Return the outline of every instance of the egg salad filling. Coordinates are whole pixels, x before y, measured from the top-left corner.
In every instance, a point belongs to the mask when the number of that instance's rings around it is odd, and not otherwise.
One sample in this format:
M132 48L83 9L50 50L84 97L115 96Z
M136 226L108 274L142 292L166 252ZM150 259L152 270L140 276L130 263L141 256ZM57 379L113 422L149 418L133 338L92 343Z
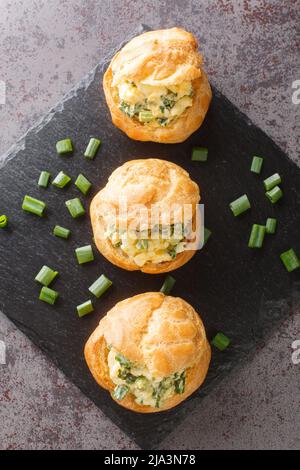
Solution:
M114 225L107 231L105 235L110 241L115 248L119 248L125 254L133 260L137 266L141 267L148 262L152 262L157 264L163 262L172 261L177 255L185 250L186 244L185 238L187 228L182 224L175 224L168 226L158 225L153 229L141 231L133 230L128 231L117 229Z
M115 385L113 394L116 399L121 400L129 393L133 394L135 398L135 402L141 405L150 406L158 408L164 404L165 400L176 394L184 394L186 374L185 370L179 371L167 377L153 377L150 373L147 367L129 361L121 354L113 348L109 346L108 362L110 377Z
M141 123L156 127L163 126L167 126L184 112L188 108L192 106L193 87L191 81L185 81L180 84L166 87L164 86L157 86L147 85L137 82L136 83L128 80L118 85L119 107L129 117L137 119Z

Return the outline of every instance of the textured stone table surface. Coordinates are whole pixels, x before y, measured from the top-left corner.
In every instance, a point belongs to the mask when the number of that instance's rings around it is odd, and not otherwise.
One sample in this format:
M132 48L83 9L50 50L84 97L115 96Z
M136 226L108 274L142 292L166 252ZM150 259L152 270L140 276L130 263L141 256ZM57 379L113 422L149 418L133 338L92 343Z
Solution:
M0 106L0 154L4 152L38 119L52 106L105 55L142 22L154 28L180 25L192 31L198 37L211 81L231 100L268 134L299 164L299 139L300 105L292 105L292 81L300 79L299 6L297 0L282 1L230 0L195 1L163 0L0 0L0 80L6 81L7 99L5 105ZM300 447L299 384L300 365L293 365L291 358L293 341L300 338L300 312L296 310L256 353L249 363L226 378L161 445L161 449L295 449ZM0 313L0 340L5 341L7 349L7 364L0 367L0 449L135 449L136 445L115 426L72 384L48 360L43 354Z

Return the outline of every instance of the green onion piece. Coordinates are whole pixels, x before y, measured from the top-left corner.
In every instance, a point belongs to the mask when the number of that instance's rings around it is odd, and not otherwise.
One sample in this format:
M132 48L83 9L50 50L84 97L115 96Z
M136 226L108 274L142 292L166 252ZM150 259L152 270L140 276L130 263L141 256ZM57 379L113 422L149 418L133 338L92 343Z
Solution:
M229 206L235 217L238 216L246 211L251 208L251 206L248 198L246 194L243 195L234 201L229 204Z
M129 387L126 385L117 385L114 390L113 394L114 396L117 400L121 400L126 396L129 391Z
M152 115L151 111L141 111L139 114L139 121L142 122L149 122L153 120L153 113Z
M160 292L164 294L164 295L168 295L172 289L176 282L176 281L172 276L168 275L167 276L160 290Z
M261 248L263 244L266 229L265 226L254 224L252 228L248 244L249 249L250 248Z
M268 218L266 222L266 233L269 234L275 234L276 230L277 223L277 219L273 218Z
M75 182L75 186L85 195L87 194L90 189L92 185L89 181L84 175L80 174L79 174Z
M204 241L203 246L205 246L208 240L212 233L208 228L204 227Z
M211 344L221 351L223 351L228 347L231 342L229 338L221 332L218 332L211 342Z
M269 199L272 204L274 204L283 197L283 193L279 186L275 186L272 190L266 192L265 194L268 199Z
M300 267L300 261L297 255L293 249L292 248L288 250L279 255L284 265L288 272L292 272Z
M46 204L43 202L27 195L25 195L22 206L22 210L32 213L41 217L43 216L44 209L46 208Z
M46 171L42 171L40 174L40 176L38 182L38 186L45 188L47 188L49 183L49 180L51 175L50 173Z
M8 219L6 215L1 215L0 218L0 228L4 228L6 227L8 223Z
M85 214L85 210L79 198L75 198L65 202L66 205L70 213L73 218L77 218L84 215Z
M193 147L192 152L192 158L191 156L192 161L203 161L201 162L207 161L208 157L208 148L200 147Z
M59 295L58 292L55 291L49 288L44 286L41 290L39 297L39 299L49 304L54 305Z
M112 284L112 280L111 282L103 273L89 288L89 291L94 294L97 298L101 297Z
M58 225L57 224L54 228L53 233L56 237L65 238L63 239L68 239L70 235L70 230L65 228Z
M260 174L261 172L262 167L263 163L263 159L262 157L254 156L253 157L250 171L257 174Z
M71 180L71 178L66 174L62 171L61 170L52 182L52 186L53 185L61 189L65 187Z
M279 174L277 173L274 174L263 181L266 191L269 191L276 186L281 183L281 178Z
M84 156L87 158L92 159L95 157L98 150L101 144L101 140L95 138L91 138L87 147L85 151Z
M72 144L71 139L68 138L57 142L56 145L56 149L58 154L62 155L63 154L69 153L73 151L73 147Z
M91 245L87 245L76 249L75 251L78 263L81 264L83 264L89 262L94 261L94 257L92 247Z
M41 269L39 273L36 275L35 280L44 286L48 287L58 274L58 272L53 270L47 266L45 264Z
M77 306L77 312L79 317L82 317L94 311L94 308L92 303L90 299L82 304Z

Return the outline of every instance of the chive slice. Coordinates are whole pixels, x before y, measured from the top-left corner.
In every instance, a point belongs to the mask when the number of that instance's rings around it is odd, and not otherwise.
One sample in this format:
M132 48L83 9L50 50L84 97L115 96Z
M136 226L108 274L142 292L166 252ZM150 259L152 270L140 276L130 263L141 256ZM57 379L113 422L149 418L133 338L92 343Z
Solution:
M57 224L54 228L53 233L56 237L65 238L63 239L68 239L70 235L70 230L65 228L58 225Z
M65 187L71 180L71 178L66 174L62 171L61 170L52 182L52 185L56 186L56 187L61 189Z
M59 295L58 292L53 290L49 288L44 286L45 287L42 287L39 297L39 299L51 305L54 305Z
M243 195L234 201L229 204L229 206L235 217L238 216L246 211L251 208L251 206L248 198L246 194Z
M203 246L205 246L212 233L208 228L204 227L204 239Z
M168 275L167 276L160 290L160 292L164 294L164 295L168 295L172 289L176 282L176 281L172 276Z
M121 400L126 396L129 391L129 387L126 385L117 385L114 390L113 394L114 396L117 400Z
M254 156L253 157L251 165L250 171L257 174L260 174L261 172L262 167L263 163L263 159L262 157Z
M85 195L88 193L92 185L88 179L82 174L79 174L75 182L75 186Z
M85 210L79 198L75 198L65 202L66 205L70 213L73 218L77 218L84 215L85 214Z
M294 248L290 248L289 250L280 254L280 258L288 272L292 272L300 267L300 261L297 255L293 249Z
M95 157L98 150L101 144L101 140L95 138L91 138L87 147L85 151L84 156L87 158L92 159Z
M22 209L25 211L32 213L41 217L43 216L43 213L46 207L45 203L41 201L31 197L27 195L25 195L22 205Z
M56 143L56 147L57 153L61 155L64 154L69 153L73 151L73 148L72 143L70 138L66 138L68 139L61 140Z
M80 247L75 250L76 255L78 263L80 264L84 264L89 262L94 261L94 257L92 247L91 245L87 245L87 246Z
M8 217L5 215L1 215L0 218L0 228L5 228L7 226L8 222Z
M202 147L193 147L192 152L191 160L194 161L203 161L201 162L207 161L208 157L208 148Z
M94 311L94 308L92 303L90 299L82 304L77 306L77 312L79 317L82 317Z
M112 280L111 282L103 273L89 288L89 291L93 294L98 298L101 297L112 284Z
M58 272L53 270L47 266L45 265L44 265L36 276L35 278L35 282L36 281L43 285L43 286L48 287L58 274Z
M279 174L277 173L275 173L263 181L264 186L267 192L268 191L269 191L279 184L281 183L281 178Z
M249 249L250 248L261 248L263 244L266 228L265 226L254 224L252 228L248 244Z
M149 122L153 120L153 115L151 111L141 111L139 114L139 121L142 122Z
M49 183L49 180L51 175L50 173L46 171L42 171L40 174L38 182L38 186L45 188L47 188Z
M283 193L279 186L275 186L274 188L269 191L268 190L265 194L272 204L274 204L283 197Z
M231 342L229 338L221 332L218 332L211 342L211 344L221 351L223 351L229 346Z
M269 234L275 234L277 225L277 219L273 218L267 218L266 223L266 233Z

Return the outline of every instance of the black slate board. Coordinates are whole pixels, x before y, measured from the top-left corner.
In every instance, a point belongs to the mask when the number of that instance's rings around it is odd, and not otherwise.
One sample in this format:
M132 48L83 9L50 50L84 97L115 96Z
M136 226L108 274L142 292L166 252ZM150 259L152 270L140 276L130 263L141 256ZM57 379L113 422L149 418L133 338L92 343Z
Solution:
M0 173L0 213L6 213L10 220L9 229L0 231L0 308L28 337L44 351L63 372L117 424L141 446L148 449L157 445L197 404L221 377L253 352L258 341L264 339L285 315L293 312L300 301L299 277L300 271L288 274L283 267L279 258L280 253L291 247L300 253L299 228L300 171L276 145L216 90L210 110L202 128L182 145L163 145L131 141L111 124L101 85L104 62L95 68L41 123L36 126L3 158ZM182 405L173 410L159 414L145 416L129 412L115 404L107 393L96 385L85 364L83 350L85 342L105 312L118 301L138 293L159 289L165 275L154 276L127 272L113 266L97 253L95 263L78 267L74 253L75 248L91 242L92 236L89 216L73 221L64 204L66 200L80 195L74 184L64 191L51 187L46 190L38 188L37 179L41 170L49 170L54 176L62 169L74 179L82 171L93 183L93 191L84 203L87 209L93 195L105 184L112 170L127 160L140 157L159 157L174 161L190 172L192 178L199 183L205 208L205 225L214 232L204 249L185 266L173 273L178 281L172 293L186 299L200 312L210 338L218 329L224 331L232 340L232 346L224 353L214 352L209 374L204 386ZM61 294L56 308L38 301L39 287L33 280L43 263L59 270L60 275L54 286ZM96 313L82 319L77 318L75 306L89 298L88 287L103 271L113 282L113 288L96 303ZM263 224L270 215L279 219L277 236L267 237L263 249L255 251L246 248L252 223ZM265 197L262 180L276 171L282 175L284 199L273 207ZM29 194L47 202L49 209L45 218L41 219L20 210L24 194ZM246 191L253 208L242 217L234 219L227 204ZM103 141L102 148L94 161L85 160L83 152L90 136L99 136ZM70 135L75 145L74 155L62 157L56 155L55 141ZM209 147L209 158L207 163L190 162L191 149L195 144ZM72 238L67 242L52 236L52 229L56 223L72 229ZM259 177L249 171L252 155L265 156L263 174Z

